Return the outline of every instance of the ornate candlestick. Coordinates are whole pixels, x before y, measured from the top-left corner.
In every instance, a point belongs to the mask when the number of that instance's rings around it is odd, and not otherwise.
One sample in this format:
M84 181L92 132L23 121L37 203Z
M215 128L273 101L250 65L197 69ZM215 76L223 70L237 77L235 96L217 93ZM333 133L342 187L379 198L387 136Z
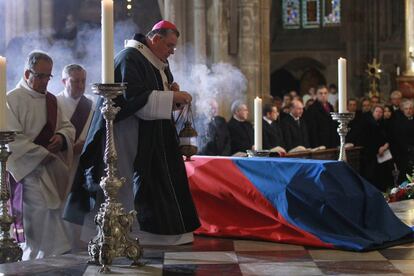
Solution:
M0 130L0 161L1 165L0 176L0 263L6 263L20 261L22 258L23 251L22 250L13 238L10 237L10 226L13 222L13 217L9 215L7 202L10 198L10 192L8 180L8 176L6 172L6 163L8 158L11 153L7 148L7 144L14 141L16 133L15 131Z
M117 155L113 135L113 121L120 108L114 106L113 99L122 93L126 88L125 84L115 83L113 84L94 84L92 87L94 93L104 98L104 102L101 111L106 122L106 139L104 159L106 175L101 178L100 185L104 192L105 202L101 204L98 214L95 217L95 222L98 227L98 234L88 243L88 251L91 258L90 263L99 264L103 265L98 272L106 273L110 271L108 266L112 264L113 259L117 257L126 257L133 260L133 265L138 265L142 252L138 238L134 240L129 235L136 212L135 210L130 211L128 214L124 212L122 204L117 201L117 197L118 191L126 179L117 177L117 170L116 166L117 160Z
M348 124L354 117L354 113L342 113L332 112L330 113L333 119L339 122L339 127L338 125L337 131L340 137L340 149L338 161L347 161L345 147L345 138L349 130L348 125Z

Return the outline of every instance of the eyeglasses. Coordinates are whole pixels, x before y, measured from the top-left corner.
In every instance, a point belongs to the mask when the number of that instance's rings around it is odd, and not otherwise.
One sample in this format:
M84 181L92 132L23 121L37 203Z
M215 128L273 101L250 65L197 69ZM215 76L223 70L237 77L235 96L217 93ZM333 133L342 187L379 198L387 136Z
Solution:
M52 74L40 73L36 72L32 70L29 70L32 75L36 78L41 79L49 79L53 78L53 75Z

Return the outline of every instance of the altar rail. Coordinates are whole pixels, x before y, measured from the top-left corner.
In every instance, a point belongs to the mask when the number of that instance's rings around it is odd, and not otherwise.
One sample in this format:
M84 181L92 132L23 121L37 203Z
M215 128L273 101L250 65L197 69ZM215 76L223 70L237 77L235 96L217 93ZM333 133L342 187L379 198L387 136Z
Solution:
M284 157L295 158L315 159L318 160L337 160L339 155L339 148L330 148L322 150L314 151L305 151L299 152L289 153ZM360 172L360 165L361 149L363 148L358 146L356 147L347 148L346 151L347 160L350 166L358 172Z

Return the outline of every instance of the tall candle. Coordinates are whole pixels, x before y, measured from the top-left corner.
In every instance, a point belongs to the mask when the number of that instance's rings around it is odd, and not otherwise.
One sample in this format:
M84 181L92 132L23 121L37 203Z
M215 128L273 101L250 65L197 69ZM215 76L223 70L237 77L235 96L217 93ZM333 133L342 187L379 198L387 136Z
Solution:
M254 146L256 151L262 150L262 103L262 99L258 97L257 96L254 100Z
M0 130L5 130L7 126L6 125L6 74L6 58L1 56L0 57Z
M102 26L101 32L102 60L102 83L114 83L114 27L113 4L113 0L102 0L101 6L102 10L101 24Z
M346 63L346 59L342 58L339 58L338 61L338 111L339 113L343 113L347 112L347 78Z

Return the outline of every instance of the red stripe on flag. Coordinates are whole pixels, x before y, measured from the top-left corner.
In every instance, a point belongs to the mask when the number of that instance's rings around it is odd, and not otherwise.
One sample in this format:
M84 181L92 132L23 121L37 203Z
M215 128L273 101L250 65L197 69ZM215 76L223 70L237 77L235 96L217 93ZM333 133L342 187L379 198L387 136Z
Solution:
M186 167L189 178L190 188L199 216L201 226L195 233L213 236L228 237L235 237L266 240L286 243L313 246L333 248L333 244L325 243L313 235L300 229L293 225L289 224L242 173L234 163L228 159L221 159L206 157L197 157L191 162L186 162Z

